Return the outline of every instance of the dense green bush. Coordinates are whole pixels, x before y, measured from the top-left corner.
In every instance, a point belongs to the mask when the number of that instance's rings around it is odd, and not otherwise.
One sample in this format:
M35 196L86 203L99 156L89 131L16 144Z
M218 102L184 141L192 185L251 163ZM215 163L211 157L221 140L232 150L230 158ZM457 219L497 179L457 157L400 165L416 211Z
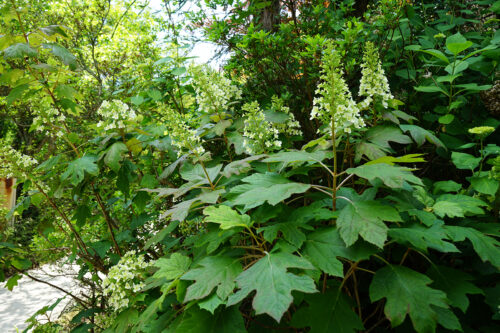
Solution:
M207 38L232 51L224 72L192 64L176 43L153 44L155 32L167 27L178 43L178 27L153 16L141 4L111 5L106 1L78 0L68 7L59 2L13 2L0 6L6 31L0 38L0 69L2 129L6 133L0 143L0 176L16 176L23 188L15 214L37 206L37 230L29 249L10 236L0 242L1 270L18 272L5 282L10 290L34 261L64 259L80 266L79 278L88 285L89 295L73 295L76 314L65 328L76 332L271 332L440 331L491 332L499 330L500 280L499 206L500 160L497 80L500 37L497 28L498 1L401 2L397 1L283 2L256 2L210 1L201 11L188 13L192 23L203 27ZM219 19L208 10L230 5L229 18ZM70 9L78 13L87 6L92 9L90 16L64 16ZM43 8L47 25L37 25L34 13ZM61 328L61 322L40 327L39 331ZM21 119L29 123L30 132L21 127ZM49 256L43 251L50 248L59 251Z

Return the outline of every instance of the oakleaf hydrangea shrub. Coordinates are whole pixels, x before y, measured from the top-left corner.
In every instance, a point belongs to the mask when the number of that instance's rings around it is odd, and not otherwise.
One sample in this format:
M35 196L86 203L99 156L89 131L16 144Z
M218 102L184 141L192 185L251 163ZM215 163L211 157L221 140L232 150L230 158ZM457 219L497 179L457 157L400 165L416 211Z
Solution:
M82 37L53 24L41 28L24 13L47 12L51 3L34 2L21 10L0 4L9 33L0 39L0 84L8 85L0 105L15 122L0 122L0 133L7 133L0 150L0 175L18 177L20 195L12 214L21 222L37 220L36 236L29 246L22 246L7 232L0 243L0 279L12 290L37 253L46 253L39 258L61 258L80 267L78 279L85 285L84 291L67 295L75 315L64 323L64 330L104 332L383 332L500 331L498 309L500 254L499 230L500 152L498 145L498 122L484 106L479 91L490 91L496 75L498 41L492 0L471 6L453 1L421 3L385 1L364 5L358 1L330 3L311 1L289 4L207 2L202 11L187 16L223 49L232 51L218 69L187 64L191 61L178 46L183 34L175 35L175 43L153 43L163 26L175 31L186 22L170 25L161 16L158 31L131 47L120 21L136 29L129 36L148 30L150 21L139 20L148 7L112 1L107 20L107 2L92 2L87 15L72 14L98 37L96 60L110 58L94 67L91 49L73 47ZM232 9L209 16L212 7ZM112 42L115 26L121 45ZM95 21L105 27L95 34Z

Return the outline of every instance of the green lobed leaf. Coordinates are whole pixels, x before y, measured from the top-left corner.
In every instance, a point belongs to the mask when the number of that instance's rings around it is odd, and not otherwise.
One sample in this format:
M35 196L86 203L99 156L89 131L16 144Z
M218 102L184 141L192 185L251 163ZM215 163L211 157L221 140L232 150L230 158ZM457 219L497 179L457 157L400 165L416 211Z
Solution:
M435 214L442 218L442 217L446 216L451 217L463 217L467 214L475 215L479 215L484 214L484 210L480 207L488 206L485 202L478 198L460 194L442 194L437 198L435 203L432 208Z
M200 301L197 303L200 309L202 309L208 311L213 315L218 307L224 303L217 295L216 293L215 293L205 299Z
M215 204L221 194L225 192L224 188L219 190L211 191L202 191L202 193L196 197L188 200L184 200L173 206L168 210L159 216L163 218L170 216L173 221L183 221L187 217L192 206L197 206L201 203Z
M473 228L457 226L446 226L447 231L451 239L456 242L464 241L467 237L472 244L475 251L484 262L489 262L498 269L500 269L500 242L496 239L485 234L480 231Z
M14 101L22 97L27 89L28 89L30 85L27 83L23 84L21 84L13 88L9 93L5 100L6 100L7 104L8 105L12 104Z
M12 59L28 57L34 57L38 55L38 51L34 48L25 43L16 43L3 50L4 58L7 59Z
M354 261L363 260L368 259L372 253L377 252L377 248L362 242L358 242L348 247L341 238L337 228L333 227L329 227L321 229L309 234L305 243L303 251L303 255L307 258L318 268L329 275L343 277L343 267L342 262L336 258L341 257Z
M413 224L408 227L400 228L391 228L388 233L390 237L396 241L396 242L405 244L408 243L412 246L425 252L430 248L446 253L451 252L460 252L452 243L445 241L450 239L443 226L444 222L437 222L429 228L418 224Z
M210 206L204 209L203 213L208 216L204 219L208 222L219 224L222 230L230 229L236 227L240 227L249 228L252 224L251 220L249 215L244 214L244 215L239 214L236 210L234 210L229 207L224 205L217 206L219 207Z
M426 140L431 143L440 148L447 149L443 142L440 141L434 134L427 130L421 127L414 125L405 125L403 124L399 127L405 132L409 132L411 136L419 146L423 145Z
M469 300L466 294L483 294L482 290L469 281L474 279L472 276L462 271L445 266L431 266L427 273L427 274L433 281L432 286L443 291L447 294L447 297L450 301L450 305L457 307L464 313L466 312L469 305Z
M411 169L403 167L395 166L383 163L378 164L364 165L354 168L350 168L346 170L347 173L356 175L362 178L370 180L380 179L386 186L393 188L402 188L405 184L410 183L423 186L422 181L411 173Z
M52 36L58 34L63 37L68 38L68 36L64 30L62 26L58 25L50 25L48 26L39 28L44 34L48 36Z
M12 291L14 287L18 285L18 279L19 281L22 277L22 276L18 274L14 274L8 279L5 285L5 289L6 288L10 291Z
M421 157L424 154L408 154L403 156L397 157L389 156L385 156L369 162L365 163L365 165L369 165L374 164L383 163L391 165L395 165L397 163L414 163L425 162L425 159Z
M449 61L447 57L441 51L433 49L429 49L423 50L419 49L417 51L429 54L441 60L446 63L449 63Z
M168 258L160 258L155 261L154 266L159 268L153 275L154 278L164 278L168 280L174 280L180 278L189 268L191 264L191 259L188 257L179 253L174 253Z
M475 176L470 179L471 185L477 192L489 195L495 195L499 189L500 183L498 180L491 178L487 176Z
M245 210L246 209L254 208L267 202L273 206L295 194L305 192L310 188L310 184L305 184L293 182L282 176L275 173L268 172L264 174L258 173L242 179L246 184L236 186L231 189L230 193L237 194L236 198L231 202L235 205L244 205Z
M452 152L451 157L453 164L459 169L471 170L472 171L479 166L481 159L482 158L478 157L477 158L472 155L465 153L456 152Z
M66 65L72 70L75 70L78 66L77 60L75 56L69 52L66 48L58 44L54 43L43 43L42 46L43 47L50 50L54 56L58 58Z
M257 315L264 313L268 314L278 322L291 304L293 300L291 293L294 289L305 293L313 293L317 291L313 280L308 275L300 275L286 271L291 268L304 269L311 269L315 268L305 259L285 252L279 252L277 253L266 253L264 257L259 260L248 269L239 275L236 280L240 289L234 294L230 296L227 302L228 306L237 304L255 290L256 292L252 305Z
M417 86L413 88L416 89L414 90L421 92L440 92L444 94L444 95L448 95L448 93L442 88L438 86Z
M340 212L337 222L340 235L348 247L355 243L359 236L368 242L382 248L387 238L388 228L383 221L397 222L402 220L398 212L392 207L383 205L377 201L361 201L357 202L352 202L347 205Z
M236 285L235 280L238 275L242 272L242 267L237 258L222 256L210 256L204 258L199 262L197 264L197 268L191 269L180 278L183 280L196 280L193 284L188 287L184 301L187 302L191 300L200 299L204 298L210 294L214 288L217 288L216 293L221 300L225 300L233 291Z
M374 302L385 298L386 302L384 308L384 313L391 323L393 328L403 323L408 314L414 327L417 332L435 332L437 320L437 316L436 312L431 305L442 308L447 308L446 298L446 294L442 291L427 286L433 281L425 275L403 266L388 265L377 271L370 285L369 290L370 299Z
M225 166L222 172L222 175L227 178L231 177L233 175L238 175L247 172L251 170L251 167L250 162L261 159L267 156L268 155L263 154L259 155L251 156L241 160L237 160L230 163Z
M94 155L86 155L69 163L67 168L65 172L61 176L61 180L65 180L69 178L71 182L74 186L78 185L84 179L85 173L95 176L97 176L99 172L98 166L95 163L97 159Z

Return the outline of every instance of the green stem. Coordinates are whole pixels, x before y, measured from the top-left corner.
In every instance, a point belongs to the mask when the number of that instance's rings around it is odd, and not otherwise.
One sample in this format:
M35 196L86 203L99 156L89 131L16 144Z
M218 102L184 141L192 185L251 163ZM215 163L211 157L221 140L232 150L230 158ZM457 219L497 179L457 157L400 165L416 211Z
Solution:
M200 159L200 165L201 165L207 179L209 183L212 190L215 190L215 187L212 182L205 167L203 162Z
M336 202L337 182L337 176L338 178L337 169L337 156L335 134L335 122L333 118L331 124L332 136L332 140L333 162L333 174L332 195L332 210L336 212Z
M480 157L481 157L479 169L478 174L479 176L482 170L483 162L484 158L483 145L483 140L484 139L480 138Z

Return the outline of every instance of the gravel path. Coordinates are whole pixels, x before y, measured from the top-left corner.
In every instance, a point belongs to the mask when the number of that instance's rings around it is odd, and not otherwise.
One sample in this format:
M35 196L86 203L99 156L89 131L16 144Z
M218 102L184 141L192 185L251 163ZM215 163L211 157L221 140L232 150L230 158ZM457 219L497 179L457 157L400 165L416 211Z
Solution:
M0 284L0 333L7 333L16 332L16 326L20 332L29 325L24 322L37 311L43 307L51 304L59 298L65 296L64 293L43 283L34 281L25 276L18 281L18 285L11 292ZM72 266L66 265L62 267L54 265L46 265L38 269L29 271L29 274L37 278L72 292L80 289L73 277L76 273ZM52 312L47 314L51 320L55 320L64 308L70 301L70 297L68 296L58 304L58 305ZM47 317L39 317L41 322L47 321ZM64 270L64 275L61 274Z

